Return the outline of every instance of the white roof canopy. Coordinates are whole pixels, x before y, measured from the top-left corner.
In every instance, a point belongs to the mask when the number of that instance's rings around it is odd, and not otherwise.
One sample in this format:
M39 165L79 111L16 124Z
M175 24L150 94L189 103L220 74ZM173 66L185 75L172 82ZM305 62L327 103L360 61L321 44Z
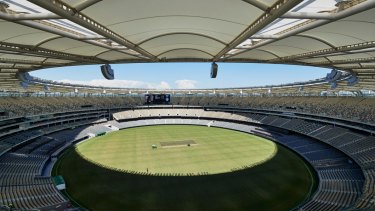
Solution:
M2 0L0 3L0 75L6 75L9 79L16 77L14 72L38 70L42 68L75 65L93 64L146 62L202 62L247 62L280 63L336 68L356 74L374 74L375 52L375 0L353 0L349 1L339 0L231 0L160 0L154 1L140 0Z

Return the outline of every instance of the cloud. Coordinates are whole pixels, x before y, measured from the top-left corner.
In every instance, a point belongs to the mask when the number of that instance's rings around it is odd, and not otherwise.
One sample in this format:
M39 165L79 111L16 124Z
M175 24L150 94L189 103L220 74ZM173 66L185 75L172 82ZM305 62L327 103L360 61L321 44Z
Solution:
M159 83L151 83L142 81L124 80L113 80L97 79L88 81L84 81L72 80L64 79L62 80L58 80L58 82L68 83L73 84L77 84L95 86L111 87L126 88L135 88L156 89L169 89L171 88L169 84L167 82L163 81Z
M160 89L171 89L170 85L166 82L165 81L161 81L163 82L160 82L159 87L160 85Z
M175 82L177 86L178 89L193 89L197 87L195 86L197 82L198 81L192 80L188 80L184 79L186 80L176 80Z
M159 89L164 90L171 89L170 83L163 81L159 83L152 83L143 81L129 80L115 80L97 79L86 81L72 80L68 79L64 79L62 80L58 80L58 82L60 82L72 84L96 86L108 87L127 88L133 88L154 89ZM184 80L175 80L176 88L181 89L192 89L196 88L197 81L193 80L189 80L184 79Z

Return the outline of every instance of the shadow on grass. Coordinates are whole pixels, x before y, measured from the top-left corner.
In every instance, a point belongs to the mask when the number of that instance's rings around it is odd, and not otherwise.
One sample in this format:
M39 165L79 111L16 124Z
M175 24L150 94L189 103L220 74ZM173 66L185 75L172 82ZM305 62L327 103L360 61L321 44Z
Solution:
M66 182L69 195L80 204L91 210L274 210L289 210L303 201L309 192L314 180L302 159L284 147L278 145L277 154L267 162L255 167L227 173L210 175L194 176L153 176L125 173L101 167L84 159L72 148L68 150L55 166L54 173L63 176Z

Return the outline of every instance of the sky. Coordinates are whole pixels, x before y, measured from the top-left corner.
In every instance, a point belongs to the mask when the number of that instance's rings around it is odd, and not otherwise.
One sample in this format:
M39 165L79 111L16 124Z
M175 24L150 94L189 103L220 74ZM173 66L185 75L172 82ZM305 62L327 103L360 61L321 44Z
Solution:
M41 78L51 80L69 83L111 87L134 88L159 89L190 89L223 88L242 87L285 84L286 83L305 81L324 77L331 70L321 68L291 65L269 64L241 63L218 63L218 74L216 79L210 78L210 73L211 63L139 63L137 64L116 64L110 65L115 72L115 80L107 80L102 76L99 65L76 66L46 69L31 72L31 75Z

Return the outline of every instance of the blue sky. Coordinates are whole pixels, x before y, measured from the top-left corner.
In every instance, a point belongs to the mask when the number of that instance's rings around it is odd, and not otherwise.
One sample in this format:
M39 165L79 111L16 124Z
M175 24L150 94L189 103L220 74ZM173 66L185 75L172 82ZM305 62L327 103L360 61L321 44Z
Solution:
M99 65L68 67L46 69L33 72L30 75L46 79L71 83L76 83L103 86L138 88L155 88L159 89L180 88L186 89L201 88L220 88L268 85L275 85L292 82L304 81L324 77L330 70L321 68L289 65L265 64L241 63L218 63L219 67L218 75L216 79L211 79L209 75L211 63L142 63L140 64L121 64L111 65L115 72L115 76L116 80L112 81L104 79L101 73Z

